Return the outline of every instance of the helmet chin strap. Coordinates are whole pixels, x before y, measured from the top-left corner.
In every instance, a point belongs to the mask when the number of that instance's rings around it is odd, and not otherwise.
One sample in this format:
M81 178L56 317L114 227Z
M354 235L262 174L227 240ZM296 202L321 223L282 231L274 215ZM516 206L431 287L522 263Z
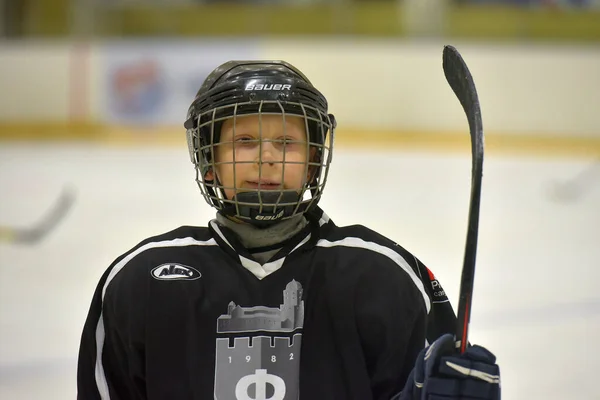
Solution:
M287 190L285 191L261 191L243 192L236 194L232 200L238 204L228 204L222 211L224 215L233 217L252 224L258 227L267 227L276 223L285 218L293 215L300 199L300 194L293 190ZM275 206L276 203L281 205Z

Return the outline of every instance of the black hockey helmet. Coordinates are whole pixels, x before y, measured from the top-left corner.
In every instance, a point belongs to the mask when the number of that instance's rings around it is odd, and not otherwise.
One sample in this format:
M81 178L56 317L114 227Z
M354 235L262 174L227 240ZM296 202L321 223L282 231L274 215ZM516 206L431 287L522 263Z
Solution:
M334 116L328 113L328 105L325 98L297 68L284 61L259 60L255 61L230 61L223 64L210 73L203 83L189 109L185 125L190 158L196 169L196 180L206 201L222 213L256 225L267 225L307 211L318 204L324 188L332 155L333 137L336 124ZM264 115L277 115L282 117L284 129L287 116L303 117L307 137L307 159L304 164L309 178L301 190L253 190L230 187L236 194L231 198L227 198L223 184L218 180L217 167L227 162L215 162L215 149L220 143L221 127L226 120L246 115L258 115L259 119ZM262 154L256 162L262 164ZM283 159L279 163L285 163L285 153ZM228 144L235 146L235 140Z

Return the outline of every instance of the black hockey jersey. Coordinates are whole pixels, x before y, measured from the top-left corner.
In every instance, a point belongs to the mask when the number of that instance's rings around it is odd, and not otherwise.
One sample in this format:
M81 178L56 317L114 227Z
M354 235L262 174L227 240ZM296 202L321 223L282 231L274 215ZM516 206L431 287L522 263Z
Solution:
M219 400L252 400L325 399L386 400L401 390L419 352L425 343L454 330L455 316L443 290L428 269L406 250L392 241L362 226L337 227L320 209L309 215L310 223L287 243L268 263L261 265L238 243L234 234L213 221L208 228L185 227L145 240L115 260L102 277L95 292L82 335L78 364L78 399Z

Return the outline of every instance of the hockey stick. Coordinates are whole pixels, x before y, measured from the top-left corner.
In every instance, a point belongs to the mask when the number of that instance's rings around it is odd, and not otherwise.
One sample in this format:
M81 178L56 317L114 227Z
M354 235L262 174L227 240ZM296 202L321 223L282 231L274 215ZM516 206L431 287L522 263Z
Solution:
M477 93L471 73L459 52L453 46L445 46L443 50L443 68L446 79L460 102L467 117L470 131L472 156L471 189L468 220L468 226L460 289L460 293L457 317L456 337L457 347L460 346L460 352L464 353L468 343L468 332L471 310L476 260L480 206L484 149L484 138L480 106Z
M31 227L27 228L23 228L4 226L0 226L0 242L4 242L31 245L38 243L48 235L59 223L64 217L71 207L75 198L74 192L70 188L65 188L53 206L38 223Z

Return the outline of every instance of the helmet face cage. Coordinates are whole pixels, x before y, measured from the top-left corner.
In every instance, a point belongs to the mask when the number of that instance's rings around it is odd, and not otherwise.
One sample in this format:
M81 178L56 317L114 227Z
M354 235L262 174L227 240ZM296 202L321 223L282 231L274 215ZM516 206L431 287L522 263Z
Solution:
M205 200L219 211L243 221L258 224L266 224L286 219L305 212L316 206L324 190L332 157L335 118L324 110L301 102L273 100L261 100L259 101L244 101L212 108L191 117L195 120L193 125L187 128L187 136L191 159L196 168L196 181ZM265 163L280 170L280 182L273 182L265 187L237 187L238 167L244 164L257 164L258 181L261 182ZM236 130L238 122L246 116L257 116L258 126L252 130L254 134L241 140L236 140ZM262 126L265 115L276 116L282 120L282 131L273 138L263 138ZM301 187L287 188L283 185L287 169L294 169L298 174L298 165L302 165L304 178ZM301 140L288 137L288 126L290 117L301 118L306 136ZM288 150L289 146L306 146L305 159L293 161L288 159ZM270 142L278 156L263 162L263 146ZM233 137L221 138L221 128L226 120L233 122ZM227 187L219 178L219 173L225 169L233 172L233 180ZM252 148L251 153L257 155L243 160L235 158L241 148ZM221 160L216 156L221 146L228 146L228 153L233 154L231 159ZM228 198L226 191L235 194Z

